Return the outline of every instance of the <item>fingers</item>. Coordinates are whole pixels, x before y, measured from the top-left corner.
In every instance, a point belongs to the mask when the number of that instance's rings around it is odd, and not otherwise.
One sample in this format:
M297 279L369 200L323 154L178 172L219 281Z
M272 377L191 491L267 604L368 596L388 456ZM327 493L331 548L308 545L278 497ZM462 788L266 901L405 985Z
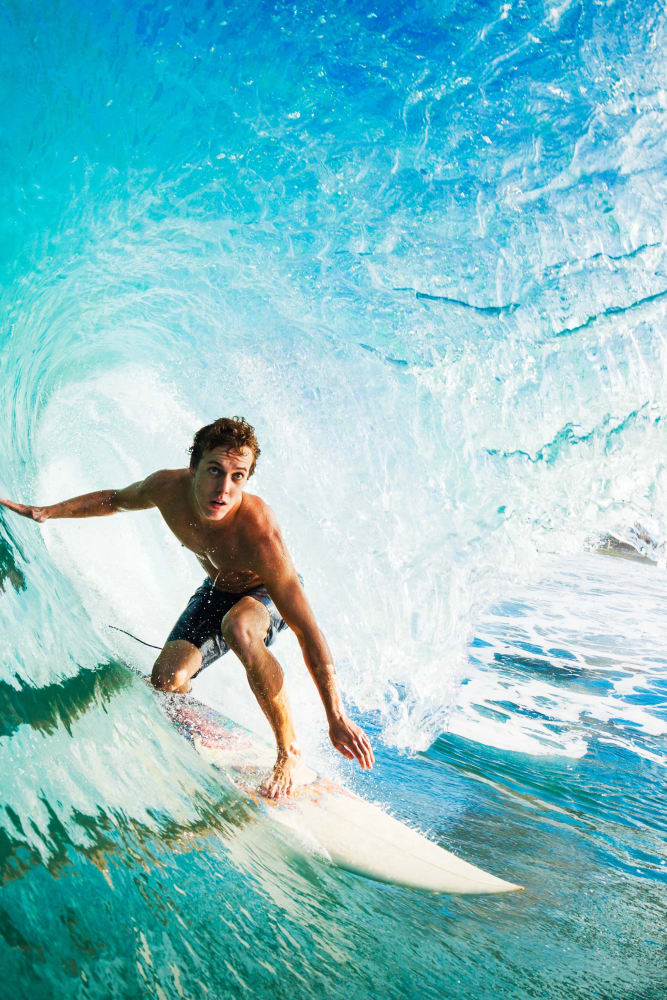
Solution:
M364 761L367 769L372 769L375 760L372 748L369 740L365 733L362 732L360 742Z
M0 504L10 510L22 516L38 520L40 519L35 516L34 512L36 509L27 506L23 504L17 503L8 499L0 499Z
M369 740L363 732L360 732L352 747L353 752L355 757L358 761L363 770L371 770L374 762L374 757Z
M362 768L362 770L368 770L372 769L374 762L374 756L369 739L363 731L357 727L350 726L345 740L332 740L337 750L348 759L356 759Z
M45 508L24 505L7 500L0 500L0 504L19 515L33 520L38 523L42 523L47 520L48 516Z
M350 741L350 749L354 757L358 762L362 768L362 770L370 769L370 763L367 763L366 756L360 740L356 739Z
M22 504L9 500L5 500L2 504L9 509L18 514L25 516L27 512L27 508Z

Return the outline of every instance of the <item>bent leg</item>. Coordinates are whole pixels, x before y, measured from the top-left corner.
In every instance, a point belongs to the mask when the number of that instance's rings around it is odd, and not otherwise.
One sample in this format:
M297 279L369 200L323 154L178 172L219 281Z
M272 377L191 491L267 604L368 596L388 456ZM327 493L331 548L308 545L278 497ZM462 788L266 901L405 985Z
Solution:
M154 663L151 678L152 685L160 690L181 693L187 693L191 686L190 681L202 666L202 654L198 648L185 640L168 640Z
M278 752L273 774L261 788L270 797L289 794L295 782L295 772L300 756L285 686L284 675L279 663L263 643L270 625L270 616L265 606L254 598L247 596L236 603L225 616L222 623L222 635L230 649L235 653L244 665L250 686L275 735Z

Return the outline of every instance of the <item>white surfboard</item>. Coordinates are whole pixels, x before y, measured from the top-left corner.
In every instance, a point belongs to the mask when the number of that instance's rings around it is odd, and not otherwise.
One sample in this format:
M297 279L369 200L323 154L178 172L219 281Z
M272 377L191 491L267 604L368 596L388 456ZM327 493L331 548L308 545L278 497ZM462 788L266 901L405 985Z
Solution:
M437 892L474 894L508 892L523 888L467 863L389 815L386 811L316 773L304 765L298 778L301 782L290 797L276 801L259 794L258 787L272 769L276 751L253 733L191 696L166 696L164 703L169 718L203 758L217 766L256 806L276 821L290 828L304 841L339 867L379 881Z

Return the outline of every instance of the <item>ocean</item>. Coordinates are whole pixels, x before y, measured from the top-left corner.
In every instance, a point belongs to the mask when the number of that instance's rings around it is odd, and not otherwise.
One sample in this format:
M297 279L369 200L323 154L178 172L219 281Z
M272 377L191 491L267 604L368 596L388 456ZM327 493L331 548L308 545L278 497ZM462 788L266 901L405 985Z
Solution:
M323 710L292 635L282 634L274 647L286 671L299 738L310 763L474 864L526 887L520 895L445 897L376 883L338 869L262 816L179 736L130 666L150 670L151 652L109 625L160 646L200 579L202 571L152 511L38 525L0 508L0 957L4 997L46 998L401 998L657 1000L665 995L667 636L667 237L666 14L660 2L493 2L96 2L7 0L0 8L0 407L0 496L43 505L88 491L123 487L157 469L183 467L194 431L219 416L244 415L255 427L263 453L249 488L272 504L333 654L349 712L373 739L377 766L363 774L329 746ZM197 697L266 734L240 664L229 654L194 683Z

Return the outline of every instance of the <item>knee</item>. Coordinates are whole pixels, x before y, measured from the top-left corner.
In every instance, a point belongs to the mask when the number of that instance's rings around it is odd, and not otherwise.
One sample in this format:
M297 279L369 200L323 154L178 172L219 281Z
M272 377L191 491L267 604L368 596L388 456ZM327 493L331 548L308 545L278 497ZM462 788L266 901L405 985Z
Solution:
M169 668L165 665L161 664L159 658L154 664L151 676L151 684L158 690L169 692L173 692L178 691L188 683L189 678L189 674L187 670L183 668L177 669Z
M255 624L238 617L233 617L228 620L223 619L222 626L222 635L229 648L242 658L249 658L254 650L263 645L263 637Z

